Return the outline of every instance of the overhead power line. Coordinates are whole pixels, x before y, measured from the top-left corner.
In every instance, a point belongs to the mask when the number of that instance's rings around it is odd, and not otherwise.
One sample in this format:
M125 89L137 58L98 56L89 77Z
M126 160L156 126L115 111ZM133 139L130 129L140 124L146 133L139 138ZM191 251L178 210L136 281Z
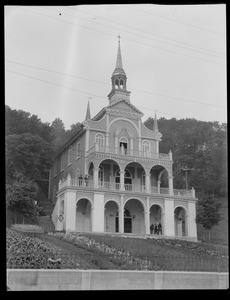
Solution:
M41 81L42 82L43 82L57 86L71 90L81 93L97 97L98 98L99 98L105 99L106 98L98 95L96 95L90 92L85 92L78 89L73 89L75 88L68 87L58 84L42 79L24 74L19 72L7 69L5 70L25 77ZM169 96L154 92L143 90L138 90L145 93L147 93L152 94L164 97L170 98L181 101L195 103L193 104L198 104L210 106L222 108L226 109L226 107L218 105L216 105L208 103L199 102L191 100L181 98L172 96ZM39 69L41 69L40 67Z
M172 22L178 23L184 25L196 28L200 30L206 31L212 33L220 35L224 35L224 33L219 32L208 29L202 27L197 25L191 24L184 22L172 19L173 18L170 18L160 15L157 14L149 11L142 10L129 6L129 8L139 11L143 13L144 13L156 16L157 17L168 20Z
M162 39L173 41L174 43L166 41L162 41L158 39L150 38L149 38L145 36L122 29L123 31L149 39L163 43L169 44L174 46L183 48L188 50L197 52L216 57L224 58L225 55L220 53L217 51L215 51L192 45L193 44L186 43L169 38L164 37L164 36L143 30L140 29L132 26L122 24L118 22L112 21L106 18L100 16L99 19L102 19L108 22L114 23L114 24L132 29L133 30L139 31L149 35L160 37ZM92 16L96 16L92 14L81 10L75 10L73 11L78 12L86 14ZM77 16L79 18L80 18L89 22L92 22L91 20L88 20L84 18ZM93 22L99 25L102 26L106 26L103 24L98 23L94 20ZM76 17L76 16L73 15L65 12L64 14L69 15L73 17ZM186 46L188 46L186 47L174 44L177 43L182 44ZM212 52L217 54L211 54L206 52ZM192 49L188 47L191 47L192 47L197 49ZM116 29L118 29L113 27L109 26L111 28ZM72 8L67 7L70 9ZM106 27L108 26L107 24Z
M194 56L167 49L152 45L148 44L138 41L133 40L128 38L124 38L123 36L123 39L131 42L136 43L139 45L145 45L145 46L161 50L171 53L187 57L203 61L219 65L225 66L225 64L224 63L220 63L210 60ZM46 15L42 13L40 13L26 9L20 7L20 9L40 15L59 21L74 25L75 26L83 28L91 31L95 31L101 33L115 37L116 36L117 38L117 35L109 33L103 32L105 31L98 30L94 28L90 28L82 25L79 25L75 23L60 19L55 18L51 16Z

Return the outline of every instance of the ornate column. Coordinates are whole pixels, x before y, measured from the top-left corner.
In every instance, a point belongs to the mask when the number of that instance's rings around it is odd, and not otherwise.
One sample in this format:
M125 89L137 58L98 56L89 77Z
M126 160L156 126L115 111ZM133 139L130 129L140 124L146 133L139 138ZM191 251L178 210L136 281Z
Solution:
M132 157L133 155L133 137L130 137L130 151L129 149L130 153L129 153Z
M138 137L138 144L139 156L141 157L142 150L141 143L141 137Z
M109 132L106 132L106 140L105 138L106 146L106 152L110 153L108 152L110 152L109 149L110 151L109 146Z
M98 168L94 168L93 173L94 171L94 176L93 174L94 180L94 188L96 188L96 190L99 186L98 185L98 177L99 169Z
M159 142L160 141L156 140L156 151L157 155L159 154ZM158 156L157 156L157 157L158 157Z
M124 196L125 195L121 194L120 202L119 217L119 233L124 233Z
M161 181L159 180L158 179L157 184L158 194L160 194L160 187Z
M118 154L119 152L118 138L118 136L115 132L115 153Z
M151 177L149 176L151 176L149 172L146 172L145 177L146 192L149 193L151 193L151 184L150 179Z
M124 188L124 171L122 170L120 170L120 190L122 191L126 190Z
M169 193L170 195L174 195L173 188L173 176L168 176L169 188Z
M147 197L146 202L146 211L144 212L145 222L145 232L146 234L150 234L150 218L149 203L149 197Z

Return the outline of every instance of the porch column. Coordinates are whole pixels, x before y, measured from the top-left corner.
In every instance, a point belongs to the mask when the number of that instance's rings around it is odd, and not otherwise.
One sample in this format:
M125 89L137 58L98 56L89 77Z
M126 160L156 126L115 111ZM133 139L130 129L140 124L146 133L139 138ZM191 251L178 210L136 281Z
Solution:
M151 193L151 188L150 177L150 173L146 173L145 180L147 181L145 183L146 187L146 191L147 193Z
M174 195L173 190L173 176L168 176L169 188L169 193L170 195Z
M160 194L160 187L161 181L159 180L158 179L157 184L158 194Z
M120 169L120 190L122 191L126 190L124 188L124 171L121 171Z
M93 216L92 219L92 232L104 232L104 193L94 193L94 205L93 210L91 210Z
M161 217L162 231L162 235L165 235L164 231L165 233L165 213L161 211Z
M139 138L138 136L138 143L139 155L141 158L142 154L141 156L142 153L141 140L140 136Z
M157 156L158 158L159 150L159 142L160 141L156 140L156 150Z
M115 139L115 153L118 154L119 152L118 140L118 136L116 134Z
M174 223L174 200L172 199L165 199L165 207L164 224L164 235L169 236L175 236Z
M93 170L94 174L93 177L94 175L94 188L98 189L96 188L100 187L98 185L98 177L99 169L98 168L94 168L94 172Z
M150 218L149 203L149 197L147 197L146 204L146 210L144 215L145 217L145 232L146 234L150 234Z
M76 192L75 192L68 190L67 191L65 195L65 200L64 205L65 203L64 212L64 220L65 228L63 228L67 231L75 231L76 210Z
M196 203L194 202L188 202L188 214L189 214L187 219L188 233L188 237L191 237L197 239L197 225L195 220L196 218Z
M129 149L130 153L129 153L132 157L133 155L133 139L134 138L130 137L130 151Z
M120 202L119 217L119 233L124 233L124 196L125 195L121 194Z
M109 145L109 132L106 132L106 140L105 138L106 146L106 152L110 152Z

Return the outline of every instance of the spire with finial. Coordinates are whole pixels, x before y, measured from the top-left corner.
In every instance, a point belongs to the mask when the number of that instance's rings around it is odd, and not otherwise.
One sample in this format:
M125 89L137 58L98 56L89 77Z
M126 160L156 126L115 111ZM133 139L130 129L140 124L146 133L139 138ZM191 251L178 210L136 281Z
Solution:
M114 71L112 75L112 76L117 75L122 75L126 76L124 69L123 71L122 58L121 53L120 42L120 38L121 38L119 34L118 36L118 50L117 55L116 66Z
M86 114L86 120L91 120L90 106L89 101L88 99L87 111ZM90 99L90 98L89 97L89 99Z
M118 101L123 100L130 102L130 92L126 90L126 85L127 77L125 72L123 68L122 61L121 51L120 42L121 37L118 34L118 49L116 62L116 66L112 74L111 81L112 79L112 89L108 96L110 103L110 105Z
M154 123L153 126L153 131L158 131L158 126L156 113L155 111Z

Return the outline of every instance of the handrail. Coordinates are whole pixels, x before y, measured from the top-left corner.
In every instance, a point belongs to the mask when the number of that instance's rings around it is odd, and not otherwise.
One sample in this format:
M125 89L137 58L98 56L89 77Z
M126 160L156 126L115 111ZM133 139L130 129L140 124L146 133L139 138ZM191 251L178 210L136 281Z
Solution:
M67 179L62 180L59 184L59 189L61 189L65 187L66 186L74 186L82 188L89 188L104 189L117 191L121 191L121 183L103 181L99 181L98 183L98 187L95 187L95 185L94 180L83 179L75 178L71 178L69 183ZM151 186L149 193L145 185L131 184L124 184L124 191L131 192L139 192L155 194L160 194L169 195L170 193L170 189L168 188L164 188L155 186ZM183 189L173 189L173 194L174 196L185 197L190 197L195 198L195 190L193 189L189 190Z
M154 159L172 160L171 159L171 155L169 152L168 154L164 153L158 153L146 151L142 151L127 149L120 147L118 148L114 147L102 146L97 144L91 148L87 151L87 156L95 152L107 153L112 154L122 155L138 157Z

